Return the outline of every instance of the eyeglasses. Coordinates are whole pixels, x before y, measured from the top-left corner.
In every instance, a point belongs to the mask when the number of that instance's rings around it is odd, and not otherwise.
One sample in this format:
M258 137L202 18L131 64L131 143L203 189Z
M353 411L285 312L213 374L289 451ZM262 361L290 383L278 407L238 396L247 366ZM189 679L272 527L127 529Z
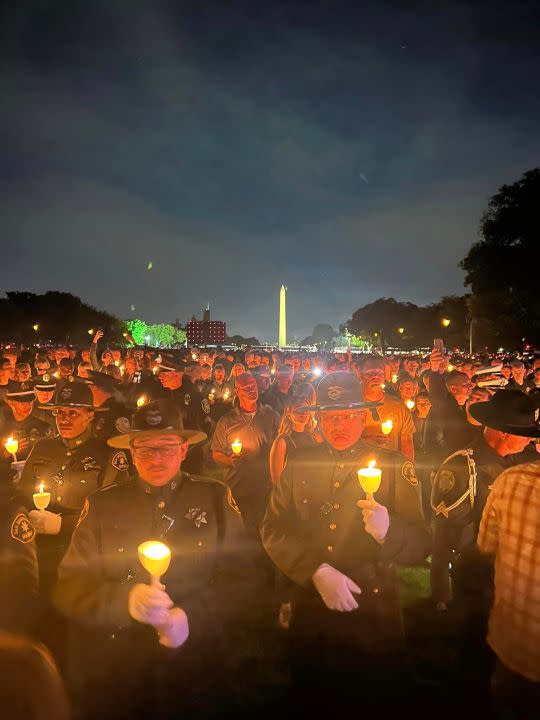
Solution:
M169 444L156 447L144 446L131 446L134 453L142 460L149 460L155 457L171 458L176 455L180 444L176 443L177 444Z

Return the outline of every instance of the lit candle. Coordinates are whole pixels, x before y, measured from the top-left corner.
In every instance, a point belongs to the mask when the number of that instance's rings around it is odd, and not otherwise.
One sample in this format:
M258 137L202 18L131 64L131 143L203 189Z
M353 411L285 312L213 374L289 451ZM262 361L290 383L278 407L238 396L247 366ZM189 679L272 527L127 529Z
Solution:
M40 482L39 488L39 492L33 493L33 500L35 505L38 510L45 510L48 506L50 502L51 496L50 492L44 491L44 484Z
M381 429L384 435L388 435L392 432L393 428L393 421L389 419L381 423Z
M382 471L375 467L376 461L374 459L368 463L368 467L359 469L357 473L360 484L366 495L368 500L373 500L373 494L379 489L381 481Z
M411 399L408 399L405 403L406 407L411 411L413 410L415 406L415 402Z
M392 374L392 383L395 384L397 383L398 379L398 375L396 374Z
M159 541L148 541L141 543L138 547L138 557L144 569L148 571L151 577L151 583L154 585L159 585L161 576L166 573L169 567L171 559L171 552L168 546Z
M214 401L214 392L212 392L208 395L208 399L212 402Z
M453 372L454 368L455 367L451 364L448 364L447 370L449 371L447 372Z
M139 397L137 401L137 407L142 407L146 402L146 397L143 395Z
M230 390L227 388L224 393L223 395L223 399L227 401L230 395Z
M120 366L120 362L119 360L115 360L114 363L115 366L118 367Z
M5 443L4 446L7 452L13 455L13 461L17 463L17 458L16 454L18 450L19 446L18 440L14 437L10 436Z
M235 455L239 455L242 451L242 442L238 439L236 439L231 445L232 450Z

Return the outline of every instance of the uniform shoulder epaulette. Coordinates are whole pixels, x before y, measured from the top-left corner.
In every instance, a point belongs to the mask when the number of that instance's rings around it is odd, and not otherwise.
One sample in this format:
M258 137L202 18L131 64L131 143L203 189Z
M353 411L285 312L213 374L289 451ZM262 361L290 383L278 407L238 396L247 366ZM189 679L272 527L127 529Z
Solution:
M185 477L191 481L210 484L219 485L225 488L229 487L221 480L207 476L192 475L188 473L184 473Z

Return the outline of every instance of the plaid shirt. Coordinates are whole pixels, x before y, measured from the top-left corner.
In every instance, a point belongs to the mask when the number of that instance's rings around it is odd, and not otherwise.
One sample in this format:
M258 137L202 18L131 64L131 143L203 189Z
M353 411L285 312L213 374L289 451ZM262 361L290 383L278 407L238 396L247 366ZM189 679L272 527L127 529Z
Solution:
M513 671L533 681L540 682L540 461L516 466L505 471L495 481L483 514L478 539L478 547L482 552L495 554L495 597L489 620L488 643L502 662Z

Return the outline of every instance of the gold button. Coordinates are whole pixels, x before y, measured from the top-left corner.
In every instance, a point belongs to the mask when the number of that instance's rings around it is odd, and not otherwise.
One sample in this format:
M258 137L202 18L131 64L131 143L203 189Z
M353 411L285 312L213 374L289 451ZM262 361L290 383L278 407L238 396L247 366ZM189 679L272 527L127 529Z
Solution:
M203 541L199 540L197 543L197 546L200 547L203 545Z
M333 552L334 548L332 545L330 545L327 547L327 551L331 553Z
M163 509L165 507L165 503L162 499L158 504L158 508L161 509Z
M339 503L335 503L333 506L334 509L337 510L338 510L340 506Z
M338 466L339 469L343 469L344 468L344 464L342 463L341 462Z
M308 500L307 498L303 498L302 501L303 504L307 504Z
M62 470L66 469L66 465L62 465L61 468Z
M338 481L337 481L334 483L334 487L337 488L341 487L340 486L340 482Z
M85 478L84 480L83 478L81 481L81 484L85 484L86 482Z
M120 553L124 552L124 547L122 546L118 548L118 552Z
M72 454L70 451L67 451L66 454L66 456L70 457Z
M330 530L335 530L337 526L335 523L333 523L329 525Z
M379 588L378 587L374 587L376 588L373 588L373 593L376 594L379 592Z
M58 496L56 500L58 503L62 502L62 497Z

